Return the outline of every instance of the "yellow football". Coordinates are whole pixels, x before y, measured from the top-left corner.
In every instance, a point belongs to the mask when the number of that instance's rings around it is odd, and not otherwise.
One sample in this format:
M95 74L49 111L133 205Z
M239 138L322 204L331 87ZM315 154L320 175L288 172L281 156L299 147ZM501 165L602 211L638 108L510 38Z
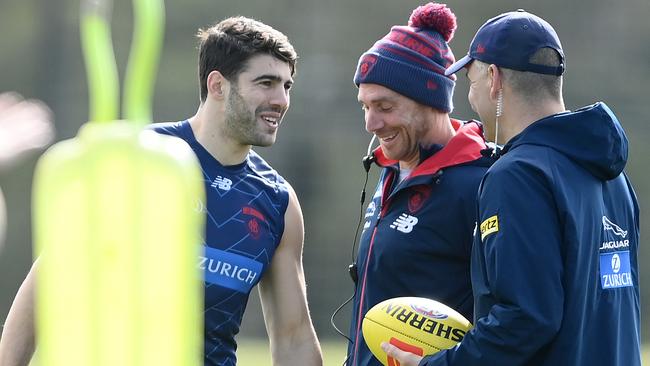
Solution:
M457 344L472 327L471 323L461 314L449 307L437 301L425 298L413 297L400 297L386 300L373 306L365 315L362 325L362 331L367 345L376 358L386 366L400 365L395 361L389 358L380 346L382 342L387 342L403 350L422 356L433 354L441 350L450 348Z

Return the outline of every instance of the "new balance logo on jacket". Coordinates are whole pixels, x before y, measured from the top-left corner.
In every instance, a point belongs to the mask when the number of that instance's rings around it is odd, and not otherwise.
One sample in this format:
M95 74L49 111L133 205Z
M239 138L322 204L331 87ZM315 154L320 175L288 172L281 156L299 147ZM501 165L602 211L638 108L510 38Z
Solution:
M418 222L418 218L407 214L406 213L402 213L390 226L391 229L395 229L401 232L406 233L410 233Z

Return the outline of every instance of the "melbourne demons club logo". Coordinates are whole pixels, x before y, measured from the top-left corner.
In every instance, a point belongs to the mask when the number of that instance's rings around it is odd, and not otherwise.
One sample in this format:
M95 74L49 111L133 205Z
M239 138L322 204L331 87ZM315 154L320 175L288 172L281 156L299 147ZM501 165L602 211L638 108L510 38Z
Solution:
M414 186L412 192L408 202L408 208L410 213L415 213L420 210L423 205L431 195L431 186Z
M377 59L377 56L373 55L366 55L362 58L361 63L359 69L361 77L365 77L372 69L376 63Z
M260 235L260 228L259 221L255 218L253 218L249 220L247 225L248 225L249 232L254 239L259 239Z
M249 216L252 216L247 223L248 230L251 236L255 239L259 239L261 231L261 226L260 222L266 222L264 215L260 212L254 208L249 206L242 207L242 213Z

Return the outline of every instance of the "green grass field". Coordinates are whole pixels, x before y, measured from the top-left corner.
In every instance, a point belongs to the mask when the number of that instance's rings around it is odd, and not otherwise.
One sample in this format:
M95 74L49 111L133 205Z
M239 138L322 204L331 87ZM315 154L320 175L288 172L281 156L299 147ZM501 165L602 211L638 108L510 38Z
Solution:
M238 366L270 366L271 364L267 341L263 339L255 339L245 338L238 341L239 346L238 351ZM346 351L346 346L344 342L331 341L321 341L324 358L324 366L341 366L345 357ZM642 364L650 366L650 344L646 344L643 349Z
M254 338L244 338L238 340L238 349L237 353L238 361L238 366L271 366L270 354L267 340ZM325 366L341 366L346 356L347 348L346 344L343 342L328 340L330 341L321 341L321 345L323 353Z
M265 339L249 338L243 338L238 340L238 366L271 366L271 360L267 342ZM341 366L344 360L346 353L346 346L344 342L328 340L330 341L321 341L324 358L324 366ZM646 344L643 348L642 365L650 365L650 344ZM38 363L35 359L30 366L38 366Z

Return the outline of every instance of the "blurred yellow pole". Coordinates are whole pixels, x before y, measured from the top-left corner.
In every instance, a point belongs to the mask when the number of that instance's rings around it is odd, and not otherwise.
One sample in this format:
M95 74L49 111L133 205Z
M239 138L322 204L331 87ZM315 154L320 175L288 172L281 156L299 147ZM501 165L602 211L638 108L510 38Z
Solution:
M83 126L77 138L59 143L44 155L37 167L34 191L34 221L36 252L42 254L37 283L37 317L40 361L42 365L86 365L158 366L198 365L201 361L201 302L202 284L196 264L203 230L203 215L194 208L203 195L202 179L196 159L190 148L181 140L147 131L142 132L131 124L90 122Z
M180 139L141 130L143 124L151 123L151 105L156 66L163 38L164 8L162 0L134 0L135 33L127 75L125 110L128 121L116 121L119 101L119 85L110 35L110 0L83 0L81 22L82 44L89 78L91 120L82 127L77 137L54 145L40 160L35 173L34 194L34 223L35 255L41 258L37 277L36 312L39 359L43 366L172 366L201 364L202 336L202 281L196 262L204 229L202 213L196 210L197 204L204 199L202 176L198 162L191 148Z

